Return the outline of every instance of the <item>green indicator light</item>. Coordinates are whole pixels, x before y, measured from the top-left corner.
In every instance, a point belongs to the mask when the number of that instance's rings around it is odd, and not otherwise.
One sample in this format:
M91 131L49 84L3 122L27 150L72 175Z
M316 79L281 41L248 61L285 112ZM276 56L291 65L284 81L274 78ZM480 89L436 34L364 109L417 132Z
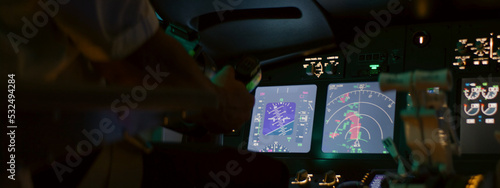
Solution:
M481 84L484 86L487 86L488 84L489 83L485 82Z
M195 51L193 50L189 50L188 53L191 57L194 57L195 53Z
M298 143L298 146L302 146L302 143Z
M368 65L370 66L372 70L376 70L380 65L376 64L371 64L373 65Z
M281 99L278 101L283 102L283 98L279 98Z
M290 142L291 138L292 137L287 137L288 142Z

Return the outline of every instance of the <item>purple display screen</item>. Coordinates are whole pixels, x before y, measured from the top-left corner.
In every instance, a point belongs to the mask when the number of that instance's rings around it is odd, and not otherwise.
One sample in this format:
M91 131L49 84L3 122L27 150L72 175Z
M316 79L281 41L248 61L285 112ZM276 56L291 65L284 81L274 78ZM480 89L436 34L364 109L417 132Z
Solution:
M296 103L292 102L280 102L276 103L268 103L266 106L266 111L263 124L263 135L289 135L292 133L294 120L295 120L295 113Z

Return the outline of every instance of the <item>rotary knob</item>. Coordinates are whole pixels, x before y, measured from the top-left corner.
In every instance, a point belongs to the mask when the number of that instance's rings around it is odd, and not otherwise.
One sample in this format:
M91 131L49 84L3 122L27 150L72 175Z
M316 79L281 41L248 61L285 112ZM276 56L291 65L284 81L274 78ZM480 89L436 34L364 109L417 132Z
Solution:
M293 181L290 183L299 185L303 187L304 186L308 186L311 181L312 174L308 174L307 170L303 169L300 169L296 174L296 176L295 181Z
M465 66L466 65L466 61L463 59L459 59L457 60L458 66Z
M467 48L465 43L464 45L462 42L457 42L456 46L457 52L462 53L460 54L465 54L467 52Z
M306 73L309 77L310 76L314 75L315 71L315 67L311 64L305 64L303 65L306 71Z
M324 70L325 68L324 72L330 75L332 75L336 73L337 71L337 66L335 66L331 63L325 63Z
M484 45L481 41L477 41L475 42L475 46L477 50L478 51L483 51L484 49Z
M339 182L339 178L342 176L336 174L333 170L330 170L325 173L325 176L321 183L318 184L321 186L329 186L329 187L333 186Z

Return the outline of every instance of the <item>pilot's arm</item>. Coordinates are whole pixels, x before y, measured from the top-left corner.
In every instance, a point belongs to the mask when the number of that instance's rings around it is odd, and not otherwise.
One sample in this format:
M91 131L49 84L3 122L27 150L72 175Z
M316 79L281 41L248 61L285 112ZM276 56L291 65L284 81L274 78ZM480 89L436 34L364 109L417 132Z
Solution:
M88 58L94 62L99 62L93 64L100 73L111 83L134 86L142 83L146 72L145 67L149 67L170 73L161 84L164 86L182 88L192 88L199 89L204 92L215 94L218 100L218 107L211 109L205 109L200 113L192 114L186 117L186 121L204 125L207 130L214 133L228 132L233 129L237 129L245 121L250 118L250 111L253 105L253 96L248 93L242 83L234 79L234 70L228 67L224 68L221 72L210 81L200 70L194 61L177 41L163 32L159 27L157 17L148 1L128 0L112 0L108 1L90 0L81 1L73 0L60 8L61 14L55 17L56 22L63 32L67 33L78 49Z

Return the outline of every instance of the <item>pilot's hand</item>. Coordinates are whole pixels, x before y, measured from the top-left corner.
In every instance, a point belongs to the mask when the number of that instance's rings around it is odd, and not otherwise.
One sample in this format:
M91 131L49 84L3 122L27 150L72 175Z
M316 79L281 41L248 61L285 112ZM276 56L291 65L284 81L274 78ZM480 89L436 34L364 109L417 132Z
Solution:
M219 106L217 110L213 112L207 112L212 113L212 117L217 117L218 121L209 126L211 127L206 127L210 132L217 133L226 133L232 130L240 128L244 122L250 119L252 108L254 104L254 97L246 89L245 85L241 82L235 79L235 70L230 66L226 66L212 78L212 82L216 85L217 94L219 99Z

